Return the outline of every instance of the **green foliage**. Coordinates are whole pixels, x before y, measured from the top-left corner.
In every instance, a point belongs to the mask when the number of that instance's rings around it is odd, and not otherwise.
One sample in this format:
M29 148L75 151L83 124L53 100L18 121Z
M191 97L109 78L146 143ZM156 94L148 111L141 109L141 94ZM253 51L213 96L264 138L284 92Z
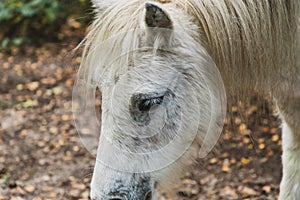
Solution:
M47 20L52 21L54 21L57 15L61 9L61 6L57 0L33 0L29 1L19 0L6 0L2 2L0 2L0 21L9 20L18 21L22 19L22 17L31 17L36 16L40 14L44 14Z
M62 25L65 23L68 16L73 16L78 17L86 15L89 5L89 0L0 0L0 49L4 49L10 45L20 45L26 42L36 42L42 38L53 39L57 37L56 35Z

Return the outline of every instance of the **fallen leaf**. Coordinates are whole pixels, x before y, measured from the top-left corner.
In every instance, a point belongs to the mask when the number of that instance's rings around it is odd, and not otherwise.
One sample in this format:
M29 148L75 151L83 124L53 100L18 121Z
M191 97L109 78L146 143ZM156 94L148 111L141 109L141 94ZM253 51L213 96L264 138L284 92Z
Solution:
M31 90L29 91L34 91L38 89L39 85L39 82L35 81L37 82L33 82L26 84L27 89Z
M228 159L224 159L222 166L222 171L227 173L231 172L230 163Z
M33 193L35 191L35 187L32 185L28 185L24 187L24 188L26 192Z

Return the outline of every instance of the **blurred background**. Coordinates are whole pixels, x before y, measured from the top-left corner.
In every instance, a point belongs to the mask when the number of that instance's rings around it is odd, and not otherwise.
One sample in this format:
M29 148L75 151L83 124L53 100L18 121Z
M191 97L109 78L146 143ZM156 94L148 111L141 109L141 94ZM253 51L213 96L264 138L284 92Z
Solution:
M6 49L11 46L23 46L27 44L40 45L45 42L61 42L70 34L68 28L78 29L86 27L92 17L91 13L92 13L90 1L86 0L2 0L0 3L0 20L1 24L0 41L1 41L0 46L2 50Z
M92 5L89 0L0 0L0 200L78 200L87 200L89 196L89 185L95 158L87 152L81 143L73 123L71 110L72 88L78 67L81 59L80 50L73 51L87 33L89 25L94 17ZM209 199L217 200L226 199L276 199L281 173L280 155L281 151L281 140L278 119L272 115L273 109L265 99L259 100L254 95L245 102L232 99L233 103L228 106L228 115L221 141L217 150L204 159L195 164L192 169L182 176L182 182L175 184L178 199L204 200ZM99 96L96 106L101 106L101 101Z
M0 200L33 199L37 200L44 199L88 199L89 193L89 185L94 159L81 145L79 138L73 125L71 109L71 102L72 88L80 60L80 51L74 53L73 50L83 38L93 17L93 10L89 1L85 0L0 0L0 7L0 196Z

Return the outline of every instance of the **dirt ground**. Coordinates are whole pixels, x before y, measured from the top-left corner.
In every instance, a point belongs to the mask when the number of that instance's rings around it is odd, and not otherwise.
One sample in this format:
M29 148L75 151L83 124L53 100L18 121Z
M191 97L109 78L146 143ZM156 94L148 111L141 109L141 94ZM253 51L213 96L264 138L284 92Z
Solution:
M0 53L0 200L55 200L53 199L68 200L76 199L87 200L89 195L89 185L95 158L83 147L72 122L71 102L72 88L80 60L80 55L69 53L81 39L84 31L80 30L73 38L70 32L68 39L60 43L52 44L45 43L42 47L28 47L24 49L14 48L8 53ZM193 170L187 171L178 187L177 199L205 200L266 199L277 199L281 172L281 146L280 129L278 125L279 120L272 116L272 107L268 106L266 101L257 102L254 96L247 102L234 101L233 106L228 107L229 113L219 150L205 158L201 164L196 164ZM241 115L239 111L243 111L244 115Z

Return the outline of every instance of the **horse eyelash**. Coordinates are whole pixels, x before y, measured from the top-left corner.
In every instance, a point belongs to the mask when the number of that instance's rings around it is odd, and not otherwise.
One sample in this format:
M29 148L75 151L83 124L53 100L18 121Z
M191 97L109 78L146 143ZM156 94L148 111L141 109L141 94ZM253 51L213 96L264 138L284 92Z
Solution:
M142 111L150 109L153 105L158 105L162 103L164 98L164 96L160 96L162 97L157 97L149 99L143 100L141 102L139 106L139 109Z

